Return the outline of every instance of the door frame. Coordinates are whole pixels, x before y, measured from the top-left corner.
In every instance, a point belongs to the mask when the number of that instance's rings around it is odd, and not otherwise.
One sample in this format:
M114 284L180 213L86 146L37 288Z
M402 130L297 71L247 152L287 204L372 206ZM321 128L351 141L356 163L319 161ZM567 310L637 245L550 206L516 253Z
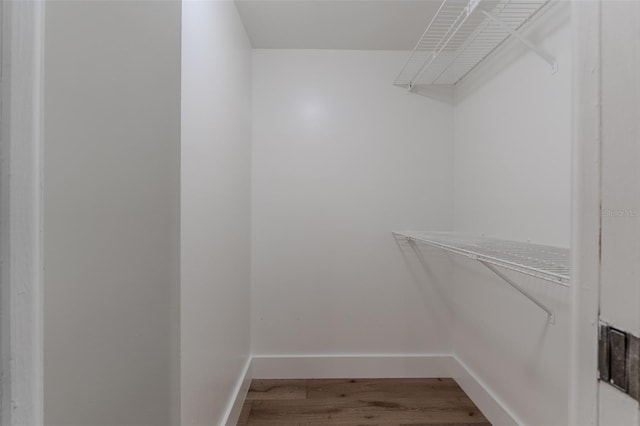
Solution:
M43 400L42 287L43 271L42 240L43 208L42 196L43 184L42 140L43 112L44 0L26 1L3 1L0 19L2 23L1 88L0 182L0 256L2 263L0 278L0 299L1 327L0 354L2 373L1 424L5 426L14 425L43 425Z
M574 425L598 425L598 392L597 369L598 325L600 282L601 191L601 0L586 1L572 1L573 62L572 129L572 245L571 331L569 385L569 424Z
M1 159L0 218L1 256L3 263L0 285L0 314L2 319L0 349L2 373L2 425L43 425L42 312L42 232L43 214L42 191L43 184L42 143L43 107L44 0L2 2L2 103L0 147ZM571 304L572 314L570 362L570 425L596 425L598 417L597 350L600 257L600 148L601 138L600 89L600 0L572 2L573 54L573 99L572 258L573 272Z

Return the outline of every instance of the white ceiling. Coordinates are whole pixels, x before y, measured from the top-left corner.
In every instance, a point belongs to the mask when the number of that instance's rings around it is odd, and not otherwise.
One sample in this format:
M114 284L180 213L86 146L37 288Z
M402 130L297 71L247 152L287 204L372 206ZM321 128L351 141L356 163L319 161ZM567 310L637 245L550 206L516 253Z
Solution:
M387 50L412 50L414 46L440 5L441 0L241 0L235 0L238 9L252 44L253 48Z

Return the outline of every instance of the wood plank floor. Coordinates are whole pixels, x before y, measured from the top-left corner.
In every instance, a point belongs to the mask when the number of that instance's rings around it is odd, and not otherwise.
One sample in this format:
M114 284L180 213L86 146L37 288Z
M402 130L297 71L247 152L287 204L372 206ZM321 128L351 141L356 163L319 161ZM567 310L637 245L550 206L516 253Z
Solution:
M311 379L289 380L253 380L237 426L256 426L267 425L290 426L340 425L344 426L367 425L401 426L442 425L458 426L467 425L491 425L488 421L453 379Z

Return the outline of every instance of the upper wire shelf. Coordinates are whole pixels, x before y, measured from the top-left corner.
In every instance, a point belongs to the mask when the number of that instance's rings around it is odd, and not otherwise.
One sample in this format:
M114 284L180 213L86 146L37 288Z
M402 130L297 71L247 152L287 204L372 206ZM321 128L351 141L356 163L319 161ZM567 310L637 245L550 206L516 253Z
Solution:
M411 231L394 232L395 236L400 236L454 253L466 256L484 263L501 267L569 287L571 281L570 254L569 249L529 243L504 240L486 237L477 237L451 233Z
M543 9L552 0L443 0L439 9L415 47L409 59L394 82L395 85L411 89L417 85L455 85L463 79L510 36L515 36L549 63L555 71L556 67L555 59L522 37L517 31Z

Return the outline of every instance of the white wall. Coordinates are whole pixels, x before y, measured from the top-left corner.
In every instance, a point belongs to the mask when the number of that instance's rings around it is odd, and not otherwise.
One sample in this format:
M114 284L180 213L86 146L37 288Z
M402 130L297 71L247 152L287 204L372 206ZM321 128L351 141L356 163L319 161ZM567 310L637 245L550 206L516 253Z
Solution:
M571 48L569 23L565 23L545 39L541 46L557 58L560 70L552 75L548 65L532 53L525 54L460 101L455 110L455 231L568 247L570 238ZM568 396L568 361L569 339L568 306L569 292L567 288L511 272L510 277L555 310L557 316L556 325L548 325L545 313L477 262L456 258L451 290L452 309L456 312L452 331L454 352L519 421L525 424L567 424Z
M183 6L181 227L181 301L182 425L211 425L220 423L250 353L250 195L251 172L251 53L249 43L233 1L198 2L186 1Z
M252 338L254 355L450 353L449 335L441 296L430 281L413 277L390 231L412 229L450 229L452 194L452 106L411 94L391 84L408 53L396 52L297 50L255 50L253 56L252 288Z
M640 4L635 2L611 1L603 4L602 13L602 171L602 260L601 283L601 315L603 320L635 335L640 335L640 321L638 305L640 298L640 288L637 284L637 278L640 273L639 255L640 249L639 232L640 202L638 187L640 175L637 167L640 157L638 146L640 135L640 124L637 119L640 112L640 86L637 80L640 67L640 41L638 34L640 27L637 20L640 16ZM620 61L628 61L627 66L619 67Z
M44 168L44 421L45 425L174 425L179 402L175 391L179 372L178 353L179 217L180 68L180 3L163 1L111 1L101 2L55 1L46 4Z
M455 107L455 201L454 210L456 231L471 233L484 233L491 236L568 247L570 239L571 109L571 61L569 28L566 24L545 39L541 46L557 58L559 65L558 73L552 74L548 64L531 52L496 72L496 76L460 101Z
M638 279L640 272L640 175L638 169L640 162L640 121L640 85L637 80L640 69L640 6L639 2L607 1L602 3L601 35L602 57L602 101L601 232L600 314L602 321L636 336L640 336L640 286ZM599 420L601 425L640 425L640 414L637 401L606 384L599 382Z
M42 190L42 124L43 94L44 2L3 2L0 6L0 74L0 171L0 378L0 422L4 425L42 425L42 319L42 221L43 217Z

